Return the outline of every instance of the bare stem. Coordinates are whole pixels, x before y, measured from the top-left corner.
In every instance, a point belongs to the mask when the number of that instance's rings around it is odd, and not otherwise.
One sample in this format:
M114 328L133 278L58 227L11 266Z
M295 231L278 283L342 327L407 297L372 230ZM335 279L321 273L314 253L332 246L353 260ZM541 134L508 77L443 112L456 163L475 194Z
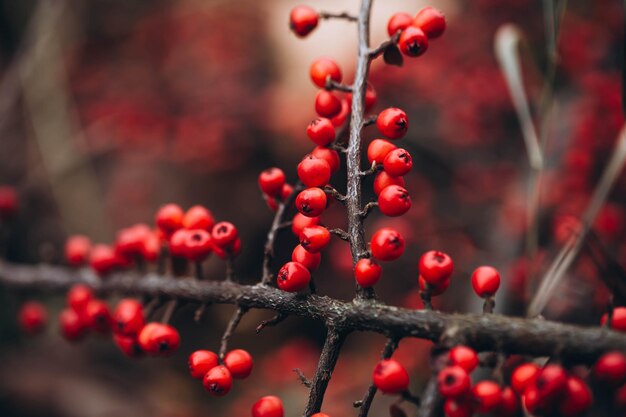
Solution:
M249 309L246 307L239 306L231 318L224 333L222 337L220 346L219 355L220 360L223 360L227 350L229 341L240 322L243 317Z
M350 21L354 22L359 21L357 17L352 15L347 12L338 13L326 12L323 11L319 13L319 17L322 19L341 19Z

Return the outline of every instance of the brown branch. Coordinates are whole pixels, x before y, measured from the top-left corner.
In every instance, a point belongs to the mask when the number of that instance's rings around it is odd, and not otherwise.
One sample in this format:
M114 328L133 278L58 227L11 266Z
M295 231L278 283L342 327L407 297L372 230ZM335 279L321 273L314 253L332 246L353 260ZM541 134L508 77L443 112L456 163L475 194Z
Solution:
M239 306L231 318L224 333L222 337L220 346L219 355L220 360L223 360L227 350L229 341L240 322L243 317L249 309L246 307Z
M366 204L360 214L363 219L367 218L367 217L371 212L374 208L378 207L378 202L376 201L371 201Z
M324 187L324 191L328 194L330 195L336 200L340 202L345 204L346 200L347 202L347 198L346 196L342 194L333 187L329 185L328 185Z
M367 416L377 390L375 385L371 384L363 399L354 403L355 407L360 407L358 417L365 417ZM387 359L391 357L393 353L397 348L398 344L398 340L391 338L389 338L381 354L381 359Z
M273 317L271 319L262 321L257 327L256 329L256 333L258 334L266 327L274 326L285 320L288 316L286 314L279 312Z
M335 228L331 229L328 229L329 232L337 236L343 240L349 242L350 240L350 235L344 230L340 228Z
M299 380L305 387L310 388L311 388L312 384L311 382L299 368L296 368L292 370L297 374Z
M383 42L377 47L369 51L369 56L370 60L372 60L383 54L386 49L392 45L398 44L397 43L401 33L401 31L399 31L387 40Z
M347 12L338 13L326 12L323 11L319 13L319 17L322 19L342 19L354 22L355 22L359 19L357 17L352 15Z
M329 91L335 90L344 92L348 93L352 93L353 90L351 86L340 83L337 82L331 79L329 74L326 80L324 88Z

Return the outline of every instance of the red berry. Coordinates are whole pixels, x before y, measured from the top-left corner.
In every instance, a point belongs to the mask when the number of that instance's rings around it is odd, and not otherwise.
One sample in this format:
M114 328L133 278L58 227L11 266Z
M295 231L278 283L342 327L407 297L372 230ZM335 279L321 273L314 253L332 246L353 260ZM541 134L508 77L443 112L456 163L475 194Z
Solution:
M450 364L458 366L462 368L470 374L478 365L479 361L476 351L466 346L459 345L453 348L449 351L449 356Z
M302 159L297 168L298 176L304 185L308 187L322 187L329 183L331 173L330 166L326 160L318 158L309 154Z
M446 417L472 417L474 414L474 408L471 402L463 398L447 398L444 403L444 412Z
M292 232L298 239L304 229L304 228L312 226L318 225L320 221L320 217L309 217L304 215L300 213L294 215L292 222Z
M170 236L169 241L169 251L171 256L175 257L184 258L186 255L186 241L187 237L190 233L190 231L186 229L179 229Z
M69 289L67 296L67 305L75 311L82 314L85 310L89 301L93 299L93 293L91 289L85 285L81 284L75 284Z
M161 254L161 241L156 233L151 232L144 240L141 249L141 255L146 261L150 262L154 262L158 259Z
M321 215L327 206L327 198L325 193L322 189L315 187L308 188L300 192L296 198L296 207L300 213L308 217L317 217Z
M304 37L317 27L319 18L318 13L313 9L307 6L298 6L291 10L289 26L291 30L299 37Z
M16 192L13 187L5 186L0 186L0 218L4 219L8 219L14 216L18 209L18 197Z
M280 196L284 185L286 181L286 178L284 173L281 169L274 167L265 170L260 173L258 178L258 182L259 186L263 193L273 197L277 197Z
M405 368L397 361L393 359L386 359L380 361L375 368L372 377L373 383L379 390L385 394L398 394L407 390L409 383L409 376Z
M65 257L69 265L74 266L79 266L85 264L89 257L91 249L91 243L90 239L85 236L79 235L75 235L68 238L65 245Z
M537 387L534 385L529 385L525 390L522 396L522 401L527 411L532 414L536 414L541 413L546 406L542 402L539 397L539 393Z
M377 162L375 163L379 164L383 164L385 157L393 150L397 148L394 144L386 140L382 139L375 139L369 144L367 152L369 163Z
M303 248L312 253L318 253L328 245L330 241L330 233L327 228L317 225L313 226L304 228L300 236L300 244Z
M405 112L398 108L387 108L378 115L376 122L378 128L381 133L388 138L393 139L398 139L402 137L406 134L409 125L407 116Z
M425 33L420 28L413 26L408 26L401 34L398 41L398 45L401 52L408 57L418 57L425 53L428 48L428 39Z
M142 357L144 353L139 345L137 340L135 336L129 336L117 334L113 334L113 341L124 354L125 355L132 358Z
M180 337L178 331L173 327L167 324L154 322L152 322L145 325L140 332L138 336L138 342L140 347L147 353L154 356L170 356L177 350L180 344Z
M413 18L410 14L402 12L398 12L391 16L388 22L387 27L387 32L390 37L396 34L400 30L404 30L413 23Z
M313 271L317 269L321 261L321 253L312 253L304 249L302 245L297 245L294 249L292 253L292 261L297 262L305 266L309 271Z
M44 328L48 319L47 310L41 303L33 301L28 301L21 306L18 315L18 320L22 331L28 334L33 334L41 332Z
M343 126L347 119L350 113L350 106L347 99L341 99L341 109L339 113L331 118L330 120L334 127L338 127Z
M312 417L331 417L328 414L319 412L320 413L316 413L311 416Z
M473 396L477 403L477 411L481 413L488 413L497 409L500 404L501 398L501 390L498 384L492 381L485 380L477 383L472 389Z
M380 195L381 191L387 187L393 185L404 187L405 183L404 178L400 176L396 177L390 175L384 171L380 171L376 176L374 180L373 188L376 195Z
M309 270L303 265L294 261L285 263L279 271L277 277L277 283L279 288L284 291L291 292L296 292L306 288L310 281L311 276Z
M169 236L177 230L183 227L184 212L180 206L175 204L168 204L161 207L158 211L155 217L155 222L158 228L163 232L165 236Z
M120 259L111 246L101 244L93 245L90 255L90 265L93 270L100 275L104 275L112 271L117 266Z
M283 186L280 197L280 199L284 201L285 200L293 193L294 189L290 184L285 183Z
M534 385L540 370L539 366L533 363L526 363L517 367L513 372L511 376L511 386L518 395L522 395L529 386Z
M479 297L485 298L492 297L498 290L500 283L500 276L498 272L495 268L488 266L481 266L474 271L471 277L472 285L475 292Z
M194 230L189 230L185 237L184 246L185 256L189 261L200 262L207 258L211 254L213 247L211 236L206 230L200 229L196 229Z
M568 376L565 370L560 365L548 365L541 369L535 381L535 386L537 389L540 402L544 403L548 402L551 403L555 400L559 399L565 391L567 386Z
M235 242L238 236L238 232L236 227L232 223L228 222L219 222L214 226L211 237L213 241L213 243L223 249L231 247Z
M500 404L496 413L494 413L498 416L503 417L514 417L518 415L519 409L519 402L518 398L514 392L510 387L503 388L501 393Z
M471 381L468 373L462 368L458 366L450 366L441 370L438 375L438 382L439 390L442 396L448 398L454 398L462 396L470 391Z
M418 269L421 276L426 282L434 286L438 286L444 282L450 279L453 272L453 262L449 255L443 252L432 250L434 251L429 251L423 254L419 260Z
M131 298L127 298L119 301L112 315L113 325L113 331L119 334L129 336L134 336L138 334L144 326L145 322L142 305L138 300Z
M248 377L252 371L253 367L253 360L251 355L246 351L242 349L236 349L227 353L224 358L224 364L229 370L233 378L238 379L243 379Z
M282 401L278 397L274 396L266 396L259 399L252 407L252 417L284 417L284 413Z
M444 14L433 7L428 6L418 12L412 24L417 27L419 27L426 35L430 39L436 38L442 35L446 28L446 23Z
M215 396L224 396L232 389L232 375L226 366L218 365L207 372L203 379L203 384L206 390L211 394Z
M150 228L144 224L138 224L128 228L122 229L117 233L115 244L115 253L120 256L130 259L133 259L141 255L141 251L145 240L151 233Z
M319 146L314 148L311 155L320 159L326 160L330 167L331 173L332 174L338 171L340 167L340 159L338 153L333 149Z
M324 90L320 90L317 94L315 98L315 110L317 114L323 117L330 118L334 117L340 113L342 109L342 102L336 95L331 92Z
M570 376L567 382L564 399L560 401L559 411L563 417L574 417L582 414L589 409L593 401L593 396L587 384L581 379L575 376Z
M315 85L321 88L324 88L328 77L335 82L340 83L342 79L342 71L334 60L326 58L320 58L313 62L310 67L310 75L311 79Z
M219 359L217 355L213 352L206 350L197 350L190 355L188 359L188 368L192 378L199 379L203 379L206 374L213 368L219 365Z
M383 189L378 198L378 206L381 213L387 216L394 217L400 216L406 213L411 207L411 199L407 190L401 186L395 185L391 185Z
M398 148L389 152L383 161L383 165L385 172L392 176L401 176L407 174L412 168L412 158L409 152L402 148Z
M373 235L370 243L370 247L372 255L375 259L383 261L391 261L399 258L403 253L405 245L404 239L399 232L391 228L382 228Z
M210 233L211 232L215 222L214 218L212 214L209 210L199 204L188 209L184 216L183 221L183 226L187 229L201 229L206 231Z
M86 335L87 328L79 313L68 307L67 309L62 310L59 316L59 320L62 336L69 341L76 341L81 339Z
M611 320L610 328L619 331L626 332L626 307L617 307L613 309L613 314ZM602 317L601 322L602 325L605 325L608 319L608 314L605 313Z
M446 291L450 284L450 279L445 280L438 285L435 286L427 283L421 275L420 275L418 280L420 289L420 291L424 292L427 290L427 286L429 287L431 296L438 296L442 294Z
M606 353L599 358L593 368L596 380L614 387L621 385L626 382L626 357L620 352L614 351Z
M320 146L327 146L335 140L336 135L334 126L332 122L327 118L317 118L312 121L308 126L306 130L307 135L311 141Z
M88 303L85 309L85 314L84 319L88 327L97 332L102 333L106 333L110 331L112 326L112 318L108 306L104 301L96 299L91 299Z
M355 278L357 282L360 286L364 288L368 288L374 286L378 282L381 277L382 273L382 267L374 260L370 258L362 258L356 263L355 268Z

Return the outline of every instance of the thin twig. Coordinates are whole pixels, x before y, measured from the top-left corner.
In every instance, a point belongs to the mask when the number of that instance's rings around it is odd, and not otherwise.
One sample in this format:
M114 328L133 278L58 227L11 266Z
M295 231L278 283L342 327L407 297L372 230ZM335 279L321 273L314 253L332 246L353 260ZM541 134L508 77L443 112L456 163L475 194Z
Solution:
M319 13L319 17L322 19L341 19L355 22L359 21L357 17L352 15L347 12L338 13L326 12L323 11Z
M331 229L328 229L329 232L337 236L343 240L349 242L350 240L350 235L344 230L340 228L335 228Z
M401 33L401 31L399 31L388 39L380 44L379 46L369 51L369 56L370 60L372 60L383 54L386 49L392 45L397 44Z
M377 390L376 386L373 384L371 384L368 389L362 400L354 403L354 407L360 407L358 417L365 417L367 416ZM385 347L381 353L381 359L387 359L391 357L397 348L399 340L394 338L389 338L386 343Z
M239 306L229 321L229 322L221 339L219 354L220 360L223 360L227 350L229 341L240 322L243 317L249 310L247 307Z
M383 166L382 164L378 164L374 161L369 169L365 171L363 171L359 174L363 177L366 177L377 173L383 170Z
M299 381L306 387L311 389L312 383L304 374L299 368L296 368L292 370L297 374Z
M179 303L178 299L172 299L167 302L163 316L161 322L165 324L168 324L171 320L173 315L177 308Z
M259 334L264 328L268 327L275 326L285 320L288 316L287 314L280 312L270 319L262 321L256 328L256 333Z
M235 258L233 254L229 252L227 256L226 263L226 281L233 281L235 280L235 276L234 261ZM280 231L280 225L279 227L278 231L279 229Z
M347 201L347 197L339 192L333 187L329 185L328 185L324 187L324 191L331 196L336 200L342 203L344 203Z
M374 208L378 207L378 202L376 201L371 201L366 204L361 212L361 217L363 218L367 218L370 213Z
M344 92L348 93L352 93L353 90L351 86L340 83L337 82L331 79L329 74L326 80L324 88L329 91L331 91L335 90Z
M364 128L375 124L378 116L376 115L372 115L374 116L370 116L364 120L362 125L363 127Z

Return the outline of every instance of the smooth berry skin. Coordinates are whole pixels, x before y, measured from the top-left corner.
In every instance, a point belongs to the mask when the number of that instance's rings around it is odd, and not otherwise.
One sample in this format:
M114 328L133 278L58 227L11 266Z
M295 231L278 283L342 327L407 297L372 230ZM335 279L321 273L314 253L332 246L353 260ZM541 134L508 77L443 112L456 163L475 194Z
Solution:
M428 38L424 32L420 28L413 26L408 26L401 34L398 41L398 45L401 52L408 57L417 57L422 55L428 50Z
M79 313L83 313L86 309L87 305L93 298L93 292L90 288L85 285L81 284L74 284L68 292L66 300L68 306L75 311Z
M340 159L338 153L333 149L328 148L320 146L316 146L311 153L311 155L317 158L325 160L329 164L331 172L331 175L338 171L340 167Z
M418 265L418 269L421 277L429 284L433 286L439 286L444 282L450 279L454 268L453 262L450 256L443 252L433 250L425 253L421 256Z
M261 398L253 404L251 411L253 417L284 417L284 410L282 401L278 397L274 396L266 396Z
M526 363L517 367L513 372L511 376L511 386L518 395L522 395L528 387L535 384L535 381L541 369L539 366L533 363Z
M380 279L382 275L382 268L379 263L374 260L370 258L363 258L356 262L355 269L355 277L356 281L361 287L365 288L369 288L374 286Z
M393 359L386 359L379 362L374 369L372 377L373 384L382 392L385 394L398 394L406 391L409 385L409 375L405 368L397 361Z
M28 301L21 306L18 315L18 321L22 331L27 334L36 334L42 332L48 322L48 316L46 308L41 303L33 301Z
M67 340L73 342L81 339L87 334L87 328L80 314L73 309L67 308L62 310L59 316L59 322L62 336Z
M238 237L238 232L236 227L232 223L228 222L219 222L214 226L211 237L215 245L219 246L221 248L225 249L230 247L235 242Z
M292 220L292 227L291 229L293 234L298 238L299 238L304 228L312 226L318 225L320 221L320 217L309 217L304 215L300 213L296 213Z
M421 275L420 275L418 280L420 291L425 292L428 287L431 296L439 296L443 294L448 288L450 284L450 279L445 280L440 284L435 286L427 283Z
M84 320L89 328L99 333L107 333L111 331L112 325L112 318L108 306L103 300L93 299L88 302L85 311Z
M315 187L311 187L300 192L296 198L296 209L302 214L307 217L318 217L323 213L327 205L327 197L325 193L322 189Z
M136 336L145 325L145 321L142 304L138 300L131 298L127 298L119 301L112 315L113 327L113 331L117 334L128 336Z
M331 173L331 167L325 159L321 159L309 154L299 163L297 169L298 177L306 187L322 187L329 183Z
M280 200L283 201L287 199L292 194L294 190L293 186L287 183L286 182L283 186L280 197Z
M469 375L466 370L458 366L450 366L441 370L437 376L439 391L444 398L457 398L470 392L471 382Z
M300 245L306 250L312 253L317 253L324 249L328 245L330 241L330 233L327 228L318 225L304 228L300 236Z
M293 262L297 262L305 266L308 270L312 272L318 268L321 262L321 253L312 253L308 251L301 245L297 245L293 250L291 258Z
M115 244L115 253L129 259L133 259L140 255L143 243L147 236L149 236L151 232L150 228L144 224L136 224L136 225L120 230L117 234Z
M411 24L421 29L429 39L434 39L441 36L444 32L446 28L446 22L444 14L436 8L428 6L419 11Z
M263 171L259 174L258 180L258 184L263 193L272 197L280 197L283 187L286 182L286 178L284 172L279 168L275 167L271 167Z
M81 235L75 235L68 238L65 245L65 259L69 265L74 267L84 265L88 261L91 248L91 242L88 237Z
M487 298L495 295L500 285L500 276L497 270L490 266L481 266L472 273L471 280L473 289L478 296L482 298Z
M452 398L447 398L444 403L444 412L446 417L472 417L474 414L474 408L470 401Z
M297 262L286 262L279 271L277 277L277 284L280 289L287 292L297 292L307 287L310 281L311 277L309 270L303 265Z
M154 356L170 356L177 350L180 344L180 336L177 330L173 327L167 324L154 322L150 322L144 326L138 335L138 342L140 347L148 354Z
M318 115L322 117L328 118L332 118L341 113L342 107L342 101L336 95L331 92L325 90L321 90L316 94L315 101L315 110Z
M452 366L458 366L464 369L466 372L471 373L477 367L479 363L479 359L477 353L472 349L466 346L461 345L453 348L449 351L449 361Z
M335 128L333 124L330 119L326 118L317 118L312 121L307 127L306 132L310 140L319 146L327 146L335 140L336 136Z
M191 232L186 229L179 229L170 236L169 241L169 251L171 256L181 258L185 258L187 255L187 250L186 241Z
M388 153L383 162L383 167L385 172L391 176L395 176L396 177L405 175L411 171L413 165L411 156L409 152L401 148L397 148Z
M16 191L13 187L7 186L0 186L0 218L5 220L13 217L17 213L19 204L18 201L18 196Z
M546 403L542 402L539 396L539 391L535 385L529 385L525 390L522 396L522 402L524 406L529 413L534 414L532 415L542 413L546 407Z
M176 204L166 204L157 211L155 218L155 222L158 228L162 231L165 236L169 236L177 230L183 227L184 212L180 206Z
M374 180L373 187L375 194L379 196L383 190L387 187L394 185L404 187L405 183L404 178L400 176L396 177L390 175L384 171L380 171L376 176Z
M197 229L201 229L211 233L213 227L215 223L214 217L210 211L204 207L200 205L196 205L188 209L184 216L183 221L183 227L190 230Z
M189 232L186 236L184 243L185 249L185 257L189 260L195 262L200 262L206 259L213 251L213 242L210 233L202 229L196 229L194 230L189 230Z
M232 387L233 378L227 367L222 365L218 365L207 372L203 379L203 383L204 387L211 395L219 397L224 396L230 391Z
M575 376L570 376L568 379L563 400L561 400L559 407L560 414L564 417L573 417L578 416L586 412L590 408L593 401L593 396L587 384L581 379Z
M113 333L113 340L115 344L125 356L132 358L138 358L144 355L143 351L139 345L136 337L117 334Z
M325 88L327 77L336 82L340 83L342 79L342 73L340 68L334 60L326 58L320 58L313 62L310 67L310 75L311 79L315 85L321 88Z
M99 275L105 275L113 270L118 264L120 257L115 252L113 248L108 245L98 244L93 246L90 255L89 263L91 268Z
M565 391L567 386L568 376L566 371L560 365L548 365L541 369L535 381L535 386L537 390L540 402L543 403L550 403L561 398Z
M206 374L213 368L219 365L219 360L218 355L211 351L205 350L197 350L190 355L188 359L188 367L191 377L197 379L203 379Z
M370 163L383 164L385 158L389 153L397 148L397 146L390 142L384 139L374 139L368 146L367 153L368 159Z
M151 262L156 262L161 254L161 241L156 233L150 233L144 240L142 243L140 254L146 261Z
M331 122L336 128L344 125L349 115L350 111L350 106L347 99L343 98L341 101L341 109L339 113L331 118L330 119Z
M405 243L403 236L396 230L391 228L382 228L373 235L370 243L370 247L372 255L375 259L382 261L392 261L397 259L404 253Z
M601 383L614 387L621 385L626 382L626 357L621 352L615 351L613 352L608 352L604 354L598 359L593 368L593 373L596 380Z
M518 415L520 406L518 398L513 390L509 386L502 389L500 401L497 411L495 414L500 417L514 417Z
M501 399L501 390L498 384L492 381L485 380L477 383L472 389L472 394L477 403L477 411L481 413L489 413L495 410L499 407Z
M410 14L402 12L398 12L391 16L388 22L387 26L387 30L389 37L394 36L397 32L405 29L413 23L414 18Z
M319 16L315 10L307 6L298 6L291 10L290 16L289 27L298 37L305 37L318 26Z
M381 192L378 197L378 206L381 213L390 217L397 217L406 213L411 207L411 199L407 190L401 186L395 185L390 185Z
M328 414L319 412L320 413L316 413L311 416L312 417L331 417Z
M253 368L253 360L251 355L246 351L242 349L236 349L227 353L224 358L224 364L229 370L233 378L238 379L244 379L248 377L251 373Z
M378 115L376 122L377 127L381 134L390 139L398 139L403 137L407 133L409 124L407 115L404 111L398 108L387 108Z
M617 307L613 309L613 313L610 325L611 329L619 331L626 332L626 307ZM602 326L606 324L608 319L608 314L605 313L602 317L601 322Z

